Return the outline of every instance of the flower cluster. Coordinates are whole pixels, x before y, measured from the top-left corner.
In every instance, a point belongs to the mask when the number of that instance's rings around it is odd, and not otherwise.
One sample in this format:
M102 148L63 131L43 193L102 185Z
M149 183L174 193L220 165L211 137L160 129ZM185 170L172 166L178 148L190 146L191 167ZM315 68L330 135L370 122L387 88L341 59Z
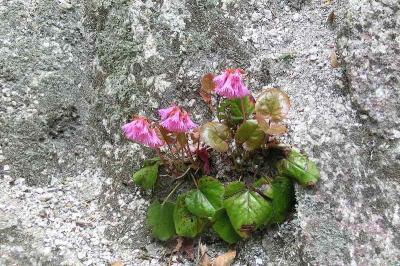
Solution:
M136 117L130 122L122 126L122 129L125 135L129 140L134 141L146 146L153 148L157 148L164 145L164 143L158 136L155 128L151 128L150 124L145 117Z
M122 129L127 139L151 148L159 148L165 145L166 141L159 132L160 127L174 133L186 133L198 127L190 118L188 112L175 105L173 105L167 108L158 110L161 120L159 124L153 127L145 117L137 116L130 122L122 126ZM221 74L215 77L213 80L215 87L215 93L228 99L241 98L250 94L242 79L242 73L240 69L227 69Z
M216 85L215 92L219 95L228 98L228 99L241 98L250 94L249 89L245 86L241 77L241 73L240 69L232 70L234 69L228 69L220 75L216 76L213 80Z
M166 130L170 132L177 133L183 133L188 132L193 129L197 127L197 125L191 121L188 113L175 105L164 109L160 109L158 112L161 118L161 122L153 128L146 118L139 116L134 118L132 121L122 126L122 129L126 137L130 140L151 148L158 148L163 146L167 142L164 140L162 140L162 134L157 134L161 127Z
M215 111L216 119L199 126L190 119L188 112L175 104L167 108L158 110L159 121L151 121L145 117L137 116L121 127L127 139L152 148L157 152L157 156L145 162L142 168L133 174L132 178L135 184L144 189L153 189L159 177L159 167L163 168L162 180L176 183L162 202L156 200L150 205L147 215L147 225L151 227L153 235L157 238L164 241L176 236L194 238L206 228L211 228L222 239L230 244L250 236L252 232L266 226L284 222L295 204L294 182L304 187L314 187L320 178L318 167L303 154L280 142L275 137L287 132L287 126L281 123L286 117L290 108L290 99L286 93L277 88L263 89L255 100L242 80L243 71L239 69L228 69L216 77L211 73L204 75L201 80L200 95L211 111ZM218 172L214 170L209 155L216 156L219 152L221 156L218 161L223 167L219 166L218 178L211 177ZM188 181L193 184L177 190L179 186ZM188 188L191 188L176 197L172 195ZM272 164L267 167L259 167L260 164ZM248 200L258 203L251 205L247 204ZM212 93L218 95L213 98ZM271 150L275 152L261 152Z
M171 132L187 132L197 127L197 125L191 121L187 112L182 110L178 107L174 105L172 106L164 109L160 109L158 112L160 116L162 121L160 125Z

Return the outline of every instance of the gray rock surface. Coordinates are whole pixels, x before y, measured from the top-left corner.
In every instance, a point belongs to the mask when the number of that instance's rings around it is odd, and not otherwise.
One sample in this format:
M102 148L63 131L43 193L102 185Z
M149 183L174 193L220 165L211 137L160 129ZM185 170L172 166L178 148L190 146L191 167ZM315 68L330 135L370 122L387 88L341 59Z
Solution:
M295 189L298 203L293 219L278 227L269 229L240 244L236 265L303 265L395 265L400 263L400 104L400 20L400 4L397 0L289 1L182 0L158 1L121 0L49 1L0 0L0 255L0 265L107 265L120 259L127 265L160 265L166 262L165 255L171 247L153 240L144 225L145 211L151 196L138 190L129 181L130 175L150 152L137 145L126 142L121 135L120 127L132 113L140 113L155 118L157 108L176 102L190 108L194 120L200 124L211 117L197 94L200 76L207 72L217 72L228 66L240 67L248 71L248 86L256 93L264 86L279 86L291 95L292 107L288 120L289 131L284 140L304 150L318 163L323 177L316 190ZM211 257L225 251L226 245L207 235L201 240L208 246ZM330 60L333 50L338 56L339 68L332 68ZM326 21L332 11L337 15L332 24Z

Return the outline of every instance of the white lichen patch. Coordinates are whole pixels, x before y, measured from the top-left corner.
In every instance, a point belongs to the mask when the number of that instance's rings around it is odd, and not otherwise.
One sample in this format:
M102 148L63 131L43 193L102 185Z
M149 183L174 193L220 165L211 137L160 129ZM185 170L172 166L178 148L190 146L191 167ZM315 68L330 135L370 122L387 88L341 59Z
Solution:
M146 39L143 48L144 46L144 58L147 59L148 59L153 56L157 56L159 55L157 51L157 45L155 40L152 34L149 34Z

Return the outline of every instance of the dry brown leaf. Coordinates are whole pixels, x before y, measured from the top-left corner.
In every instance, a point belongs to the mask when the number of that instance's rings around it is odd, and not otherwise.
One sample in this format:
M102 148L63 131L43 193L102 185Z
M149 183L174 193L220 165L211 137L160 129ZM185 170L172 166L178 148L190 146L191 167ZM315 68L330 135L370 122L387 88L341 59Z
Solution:
M193 240L180 237L178 238L177 239L177 243L172 253L178 253L183 254L185 253L188 259L192 261L194 260L194 244Z
M328 15L327 22L332 25L334 22L336 18L336 15L334 11L333 11Z
M117 260L117 261L111 263L111 266L123 266L124 265L122 261L121 260Z
M183 254L185 253L188 259L192 261L194 261L194 241L190 239L184 239L181 250L182 255Z
M323 0L323 4L326 5L330 5L332 2L332 0Z
M172 253L176 253L180 251L182 247L183 242L183 238L179 237L178 239L177 237L177 243L173 251L172 252Z
M199 247L200 253L200 259L198 265L201 266L212 266L212 264L206 252L207 250L207 246L200 243Z
M200 132L199 127L195 129L190 134L190 136L193 144L194 144L198 143L200 138Z
M339 65L337 55L335 51L333 50L330 57L330 60L332 68L336 68L340 66Z
M233 262L236 256L236 250L231 250L219 256L214 260L213 265L214 266L230 266Z
M161 127L156 128L156 132L159 136L160 137L164 140L165 140L167 144L174 144L176 141L175 137L174 139L174 134L173 134L164 128L160 126Z

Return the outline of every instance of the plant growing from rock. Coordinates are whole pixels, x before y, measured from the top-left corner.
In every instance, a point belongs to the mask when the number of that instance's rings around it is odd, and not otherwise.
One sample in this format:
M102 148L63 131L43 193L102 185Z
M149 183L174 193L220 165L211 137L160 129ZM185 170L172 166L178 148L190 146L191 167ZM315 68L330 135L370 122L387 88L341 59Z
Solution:
M242 80L243 71L239 69L228 69L216 77L209 73L202 78L200 95L215 113L216 119L199 126L192 122L187 111L175 105L158 111L161 120L156 122L140 116L134 116L131 122L125 124L122 128L127 138L155 150L158 156L145 161L143 167L133 175L134 182L144 189L152 189L157 181L174 183L173 188L164 199L154 201L148 209L147 222L156 238L164 241L176 236L194 238L209 227L222 239L230 244L250 236L252 232L267 226L283 222L294 205L294 181L305 187L311 187L315 185L320 175L316 165L303 154L287 145L278 142L276 137L288 131L282 122L290 110L290 100L286 93L276 88L264 89L255 100ZM214 159L231 169L231 175L221 178L212 177ZM157 174L161 168L168 173L169 179L165 175L159 179ZM269 167L269 171L263 172L260 165ZM188 190L179 188L183 183Z

